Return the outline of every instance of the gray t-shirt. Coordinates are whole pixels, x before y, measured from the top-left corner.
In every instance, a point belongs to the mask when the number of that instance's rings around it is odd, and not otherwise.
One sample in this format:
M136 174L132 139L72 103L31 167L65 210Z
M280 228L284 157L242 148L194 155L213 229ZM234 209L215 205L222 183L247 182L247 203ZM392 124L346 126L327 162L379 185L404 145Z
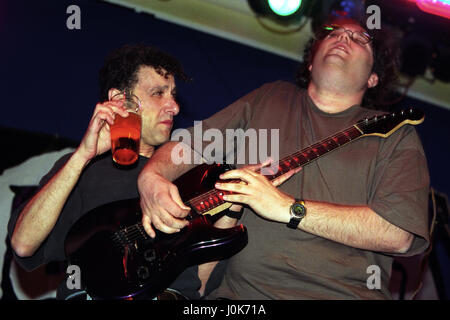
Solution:
M246 207L241 221L248 229L249 242L245 248L231 259L220 287L211 294L209 298L250 299L380 299L391 298L388 290L392 261L392 254L357 249L299 230L288 229L286 225L262 218ZM429 243L428 226L428 202L429 178L426 160L420 140L413 126L407 125L397 130L387 139L371 136L358 139L314 161L280 187L285 192L297 198L346 205L366 205L389 222L414 234L413 244L405 256L417 254L425 250ZM279 81L264 85L202 122L203 130L218 128L225 136L227 128L257 129L267 129L270 150L270 129L279 129L279 157L284 157L349 127L365 117L371 117L381 112L363 108L357 105L337 114L327 114L316 107L306 92L289 83ZM366 283L369 276L368 266L377 265L381 271L381 290L369 290ZM250 159L248 152L252 147L246 144L246 160ZM230 145L226 145L226 156L232 152ZM203 142L203 150L210 142Z

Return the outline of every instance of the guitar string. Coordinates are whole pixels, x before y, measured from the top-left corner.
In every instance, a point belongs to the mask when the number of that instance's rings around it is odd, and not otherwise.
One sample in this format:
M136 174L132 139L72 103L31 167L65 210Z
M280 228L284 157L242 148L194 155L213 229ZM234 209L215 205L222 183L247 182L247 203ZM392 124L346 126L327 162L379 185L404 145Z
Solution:
M139 226L143 224L140 222L135 224L119 230L125 236L125 240L129 241L133 241L139 239L139 237L143 238L144 240L148 238L145 235L144 236L139 228ZM120 238L118 239L121 240L121 239L120 235L116 235ZM116 233L113 234L117 234L117 231Z

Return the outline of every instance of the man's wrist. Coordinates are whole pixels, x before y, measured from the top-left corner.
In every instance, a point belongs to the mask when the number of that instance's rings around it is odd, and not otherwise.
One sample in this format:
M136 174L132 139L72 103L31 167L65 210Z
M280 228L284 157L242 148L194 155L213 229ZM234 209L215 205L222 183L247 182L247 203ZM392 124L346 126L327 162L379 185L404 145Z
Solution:
M72 154L72 155L68 161L73 169L81 171L87 166L92 159L86 158L88 157L83 156L79 148Z
M290 209L291 205L295 202L295 198L291 196L290 196L286 198L283 204L283 205L280 206L280 217L279 222L287 224L290 220Z

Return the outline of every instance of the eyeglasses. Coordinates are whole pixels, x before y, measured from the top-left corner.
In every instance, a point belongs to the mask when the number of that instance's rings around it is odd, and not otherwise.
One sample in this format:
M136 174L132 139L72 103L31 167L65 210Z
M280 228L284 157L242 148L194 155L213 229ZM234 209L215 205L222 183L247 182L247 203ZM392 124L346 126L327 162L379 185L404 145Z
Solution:
M316 35L317 40L321 40L327 37L334 37L338 38L345 32L347 32L351 39L356 43L363 46L372 41L372 37L366 32L353 31L346 29L339 25L331 24L333 25L324 25L321 29Z

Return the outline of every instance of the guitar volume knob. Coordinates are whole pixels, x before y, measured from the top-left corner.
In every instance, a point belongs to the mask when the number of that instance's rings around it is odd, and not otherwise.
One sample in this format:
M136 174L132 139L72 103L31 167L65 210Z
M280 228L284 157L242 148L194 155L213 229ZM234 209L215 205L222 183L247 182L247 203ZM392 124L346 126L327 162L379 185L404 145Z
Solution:
M137 271L138 278L142 279L144 280L148 278L150 274L148 268L144 266L140 266Z
M144 253L144 258L147 262L151 262L155 261L156 257L155 251L151 249L147 249Z

